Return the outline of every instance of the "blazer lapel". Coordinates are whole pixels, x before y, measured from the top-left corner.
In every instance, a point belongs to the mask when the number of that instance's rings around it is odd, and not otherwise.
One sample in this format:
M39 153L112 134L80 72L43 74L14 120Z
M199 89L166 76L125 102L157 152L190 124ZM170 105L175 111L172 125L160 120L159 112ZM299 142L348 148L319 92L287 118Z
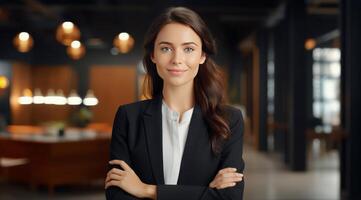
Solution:
M192 181L192 177L189 176L189 174L194 174L194 157L201 156L203 155L195 155L195 149L199 148L199 142L203 140L204 140L204 136L207 136L207 128L202 116L201 108L197 105L195 105L193 113L191 119L188 131L188 133L184 150L182 158L180 170L177 184L179 185L186 184Z
M162 97L155 97L150 103L147 109L146 109L143 117L145 126L145 130L149 154L152 170L157 184L164 184L163 164L162 141L162 116L161 109Z

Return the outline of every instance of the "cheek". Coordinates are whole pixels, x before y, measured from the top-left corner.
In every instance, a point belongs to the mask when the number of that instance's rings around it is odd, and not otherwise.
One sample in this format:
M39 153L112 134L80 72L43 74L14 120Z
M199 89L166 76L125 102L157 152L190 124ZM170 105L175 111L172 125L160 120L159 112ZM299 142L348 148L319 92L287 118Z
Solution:
M163 72L165 69L167 65L169 59L166 56L162 55L157 54L159 55L157 55L155 54L154 60L153 60L156 66L157 71L160 76L162 77Z
M194 56L193 54L188 56L187 57L186 62L188 66L194 68L199 66L201 59L201 55L202 57L201 53L199 53L197 52Z
M168 64L171 58L168 54L155 54L154 60L156 65L160 67L163 67Z
M156 65L156 69L159 76L164 80L164 75L165 71L164 73L164 68L159 65L161 64L157 63Z
M199 70L199 65L197 66L193 69L193 76L194 78L197 74Z
M186 61L187 66L193 70L198 70L199 65L200 61L200 58L199 57L191 56L193 57L189 57Z

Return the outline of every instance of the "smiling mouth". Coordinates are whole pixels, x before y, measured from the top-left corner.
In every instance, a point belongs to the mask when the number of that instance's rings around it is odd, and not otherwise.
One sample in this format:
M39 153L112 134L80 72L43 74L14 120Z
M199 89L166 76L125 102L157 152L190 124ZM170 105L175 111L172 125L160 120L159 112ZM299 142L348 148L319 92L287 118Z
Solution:
M168 72L173 75L180 75L187 71L187 70L173 69L167 69Z
M187 70L174 69L167 69L168 71L173 72L185 72Z

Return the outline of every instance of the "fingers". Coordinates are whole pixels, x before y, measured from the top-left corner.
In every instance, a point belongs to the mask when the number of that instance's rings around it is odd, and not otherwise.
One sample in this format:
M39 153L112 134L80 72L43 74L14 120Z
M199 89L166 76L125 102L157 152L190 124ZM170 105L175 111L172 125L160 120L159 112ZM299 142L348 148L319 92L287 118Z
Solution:
M220 170L219 170L218 174L230 173L235 172L238 170L235 168L225 168Z
M223 178L238 177L243 177L243 174L239 173L231 172L233 173L228 173L218 174L217 173L216 178Z
M121 167L126 171L134 171L132 169L126 162L122 161L119 163L121 163Z
M109 171L107 174L105 181L105 189L110 186L115 186L115 184L119 185L121 180L122 180L124 175L125 175L126 172L122 170L115 168L114 168L110 170Z
M124 171L116 168L114 168L110 170L109 171L107 174L107 176L111 174L115 174L120 175L118 176L124 175Z
M222 181L222 179L232 178L233 177L237 177L242 178L243 176L243 174L234 172L229 173L231 172L226 173L224 172L222 173L217 174L215 178L214 177L214 181Z
M239 182L243 180L243 174L235 172L238 170L235 168L225 168L220 170L219 171L214 179L209 185L209 187L213 188L222 189L235 186L237 182Z
M217 188L224 184L233 183L239 182L243 180L243 177L235 175L234 176L222 178L218 178L212 181L209 186L212 188Z
M221 184L226 183L239 182L243 180L243 178L241 177L229 177L222 179Z
M106 183L112 180L116 180L120 181L122 178L122 176L115 174L110 174L109 176L108 174L105 181Z
M108 162L111 164L120 165L123 169L125 171L133 171L132 169L125 161L121 160L112 160Z
M106 189L111 186L119 186L121 183L121 181L111 180L113 181L110 181L106 182L105 186L105 190Z
M234 182L230 183L225 183L221 185L218 187L216 188L219 189L225 189L226 188L235 186L237 184Z

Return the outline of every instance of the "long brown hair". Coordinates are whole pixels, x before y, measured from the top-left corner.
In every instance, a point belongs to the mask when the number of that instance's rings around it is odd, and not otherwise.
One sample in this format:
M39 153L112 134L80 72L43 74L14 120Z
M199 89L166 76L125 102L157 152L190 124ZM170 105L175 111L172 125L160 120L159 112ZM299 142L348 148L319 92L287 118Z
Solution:
M171 7L161 14L151 25L146 35L144 44L145 52L143 63L147 72L144 83L143 95L148 98L152 98L159 95L162 95L163 85L163 81L157 72L155 64L151 61L151 56L154 50L154 43L159 32L166 24L173 23L179 23L187 26L193 29L201 39L202 43L202 50L206 55L206 61L199 66L199 70L195 78L194 87L195 100L202 110L202 114L210 130L211 134L210 134L212 149L214 153L220 153L222 144L230 135L230 131L225 110L225 99L224 86L222 80L222 74L218 67L210 56L216 54L216 44L209 30L204 22L197 13L187 8L181 7Z

